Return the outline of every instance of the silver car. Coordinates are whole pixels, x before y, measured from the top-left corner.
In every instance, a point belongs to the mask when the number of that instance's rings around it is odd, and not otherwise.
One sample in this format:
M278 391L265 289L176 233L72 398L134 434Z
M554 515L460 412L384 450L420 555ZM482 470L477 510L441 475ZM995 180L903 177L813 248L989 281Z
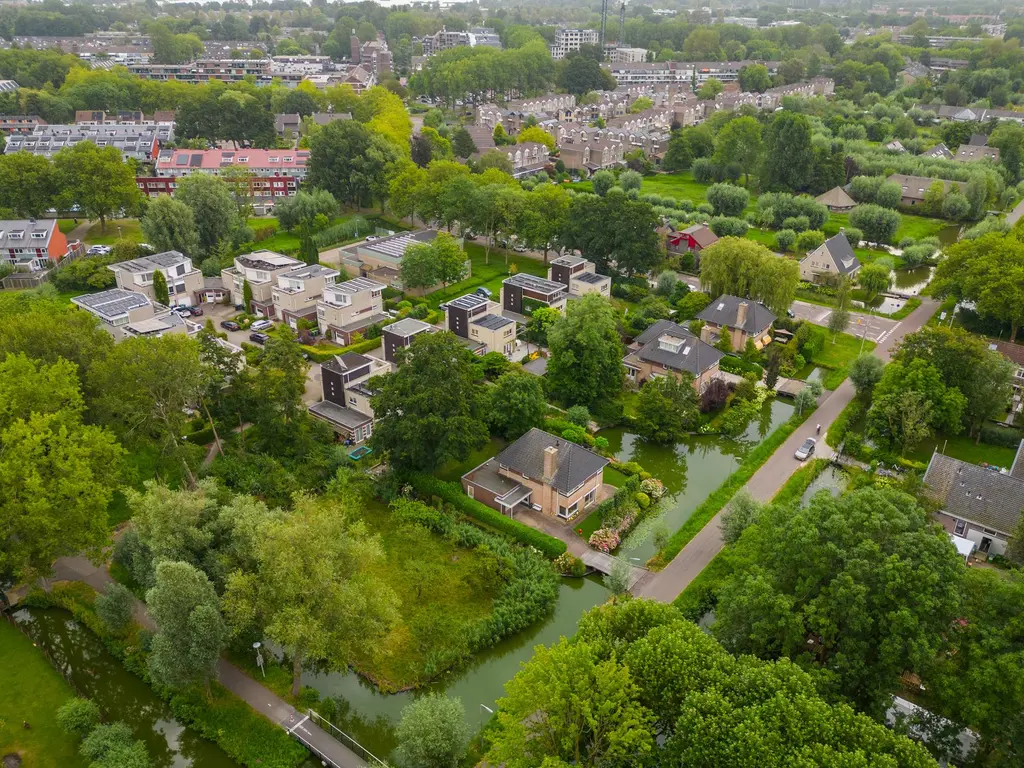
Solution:
M795 458L800 461L804 461L810 458L814 453L816 444L816 440L813 438L807 438L795 453Z

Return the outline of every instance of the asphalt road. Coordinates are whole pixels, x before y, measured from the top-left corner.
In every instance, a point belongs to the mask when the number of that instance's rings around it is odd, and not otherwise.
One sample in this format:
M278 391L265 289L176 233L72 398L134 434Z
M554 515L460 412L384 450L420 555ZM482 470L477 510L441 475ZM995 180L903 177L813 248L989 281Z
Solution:
M849 325L846 332L859 338L865 335L868 340L878 343L885 341L899 325L901 321L873 315L851 312ZM834 312L832 308L797 300L790 307L796 318L806 320L816 325L827 327L829 317Z

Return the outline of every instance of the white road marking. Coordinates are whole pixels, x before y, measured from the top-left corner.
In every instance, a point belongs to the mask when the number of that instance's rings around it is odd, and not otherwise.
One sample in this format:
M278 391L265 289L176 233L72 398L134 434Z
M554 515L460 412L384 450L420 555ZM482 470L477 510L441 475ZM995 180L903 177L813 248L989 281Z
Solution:
M287 731L290 733L292 733L297 729L310 717L306 715L297 723ZM304 732L309 733L306 729L302 729Z

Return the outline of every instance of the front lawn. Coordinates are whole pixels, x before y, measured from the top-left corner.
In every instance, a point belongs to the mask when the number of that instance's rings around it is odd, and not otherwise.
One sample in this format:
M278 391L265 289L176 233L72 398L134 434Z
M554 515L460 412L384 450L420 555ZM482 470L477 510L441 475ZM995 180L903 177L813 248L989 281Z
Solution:
M58 219L58 228L60 232L66 235L75 229L80 223L74 219Z
M849 363L862 353L869 353L875 348L876 344L869 340L864 340L848 333L840 333L833 344L832 334L828 333L825 342L821 351L817 352L809 362L823 369L822 386L826 389L835 391L847 376Z
M500 585L498 578L499 561L494 555L458 547L421 526L402 523L394 519L386 506L371 500L364 506L362 518L371 532L380 535L386 556L378 567L378 575L394 589L400 600L400 619L391 632L375 646L376 654L362 654L353 661L353 666L362 674L373 681L385 692L394 692L423 685L460 660L462 653L468 651L468 631L473 624L489 614Z
M927 464L936 449L953 458L975 464L988 464L1009 469L1012 465L1016 454L1016 449L983 443L975 444L975 440L964 434L949 437L939 436L934 440L924 441L904 457Z
M482 286L488 288L492 293L492 300L498 301L503 280L509 276L509 266L515 265L519 273L530 274L546 278L548 267L541 260L509 252L507 267L505 252L495 248L491 249L489 261L485 258L485 249L483 245L475 242L465 242L465 250L471 262L472 272L470 277L445 289L438 290L426 296L427 304L434 310L439 304L471 292Z
M85 235L84 242L88 245L112 245L119 239L123 238L139 242L144 241L138 219L111 219L106 222L105 230L101 230L101 226L98 221L91 226Z
M901 225L897 231L893 242L897 242L904 237L912 237L918 240L928 237L938 237L946 229L954 225L950 222L942 219L933 218L904 213L900 211ZM849 214L832 213L824 226L824 233L829 237L839 232L840 228L849 228Z
M25 768L74 768L87 765L87 761L78 755L78 740L67 734L55 723L55 711L75 694L72 689L47 661L38 648L17 629L5 622L0 620L0 657L3 661L3 694L0 698L0 754L15 753L21 756ZM22 727L26 722L30 728Z

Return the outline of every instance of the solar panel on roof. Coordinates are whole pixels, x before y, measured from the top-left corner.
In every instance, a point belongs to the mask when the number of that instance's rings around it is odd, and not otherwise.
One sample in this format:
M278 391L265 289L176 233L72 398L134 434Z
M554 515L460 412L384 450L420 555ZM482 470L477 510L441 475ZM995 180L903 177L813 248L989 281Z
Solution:
M178 155L175 159L175 166L184 166L188 164L189 159L188 155Z
M190 167L202 167L203 156L202 154L193 154L189 163Z

